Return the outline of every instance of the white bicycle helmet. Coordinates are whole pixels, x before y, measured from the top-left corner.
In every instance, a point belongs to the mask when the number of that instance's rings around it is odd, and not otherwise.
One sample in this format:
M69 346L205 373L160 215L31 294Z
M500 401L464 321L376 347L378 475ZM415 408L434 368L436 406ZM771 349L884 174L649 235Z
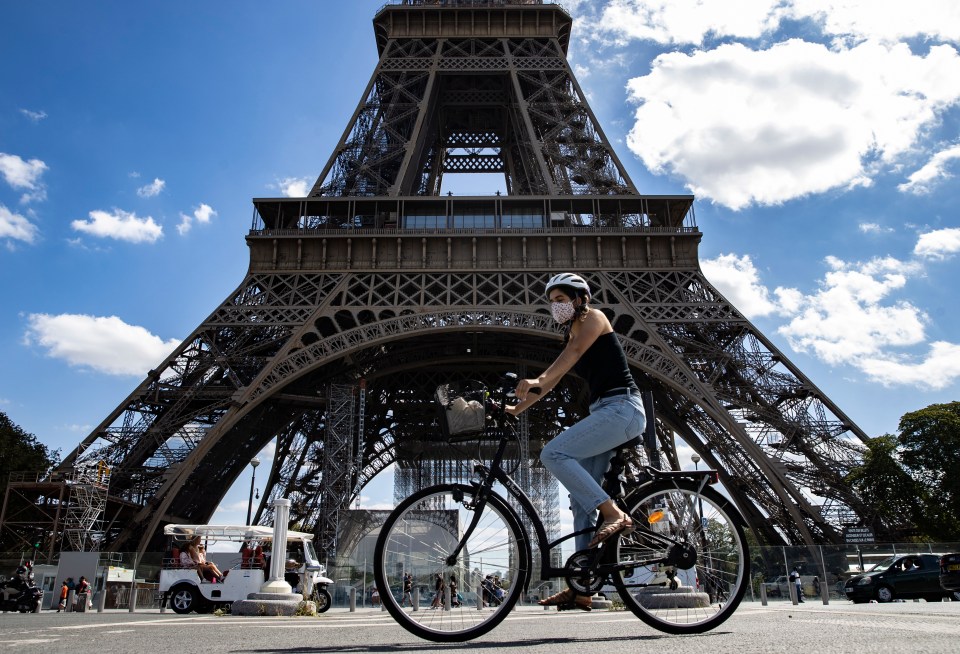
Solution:
M545 293L548 297L552 289L558 286L567 286L586 293L588 297L592 294L589 286L585 280L579 275L572 273L559 273L550 278L545 287Z

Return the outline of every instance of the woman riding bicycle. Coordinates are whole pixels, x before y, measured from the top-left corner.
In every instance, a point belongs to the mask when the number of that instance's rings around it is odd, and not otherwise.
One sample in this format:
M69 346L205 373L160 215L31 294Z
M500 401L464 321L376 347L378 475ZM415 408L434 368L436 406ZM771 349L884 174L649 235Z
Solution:
M600 481L616 448L642 433L646 420L639 391L629 369L625 354L607 317L600 311L589 307L590 289L584 278L572 273L560 273L549 279L545 290L554 320L564 326L564 350L539 377L519 380L515 390L519 403L506 409L511 415L519 415L555 387L567 372L573 370L587 381L590 394L589 415L554 438L542 449L541 458L544 465L567 489L571 495L575 530L585 530L592 526L598 509L604 520L591 540L587 533L576 536L577 551L597 546L617 533L632 531L633 522L601 488ZM569 588L538 602L545 606L572 604L582 610L591 610L591 599L585 596L576 596Z

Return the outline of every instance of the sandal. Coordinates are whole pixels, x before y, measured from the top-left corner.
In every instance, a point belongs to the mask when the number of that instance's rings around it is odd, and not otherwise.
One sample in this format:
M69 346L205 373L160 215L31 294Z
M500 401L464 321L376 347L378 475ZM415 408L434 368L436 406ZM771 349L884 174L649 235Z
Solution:
M625 534L630 533L634 530L633 522L629 515L625 514L618 519L611 521L604 521L600 526L594 537L587 547L592 548L604 542L614 535L621 533Z
M568 588L549 597L538 601L538 604L542 606L557 606L558 611L577 609L585 611L592 611L592 600L589 596L583 595L575 595L572 589Z

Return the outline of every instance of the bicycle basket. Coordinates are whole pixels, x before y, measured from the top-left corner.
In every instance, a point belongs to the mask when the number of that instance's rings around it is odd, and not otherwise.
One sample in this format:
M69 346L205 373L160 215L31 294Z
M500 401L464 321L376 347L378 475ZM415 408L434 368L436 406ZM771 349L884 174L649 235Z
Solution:
M486 387L478 382L470 382L463 384L443 384L437 387L435 395L440 413L440 425L445 437L482 432L484 428L486 415L485 410Z

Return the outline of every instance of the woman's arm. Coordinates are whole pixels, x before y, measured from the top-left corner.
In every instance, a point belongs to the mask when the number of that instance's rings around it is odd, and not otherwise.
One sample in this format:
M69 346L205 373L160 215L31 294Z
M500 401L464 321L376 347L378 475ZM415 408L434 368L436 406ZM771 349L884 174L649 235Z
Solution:
M584 353L591 347L598 337L613 330L604 314L598 310L590 310L585 315L582 321L574 324L569 341L557 359L537 378L523 379L518 382L515 392L519 402L511 407L507 407L507 412L517 416L552 390L559 382L574 366ZM535 386L540 389L540 394L529 392Z

